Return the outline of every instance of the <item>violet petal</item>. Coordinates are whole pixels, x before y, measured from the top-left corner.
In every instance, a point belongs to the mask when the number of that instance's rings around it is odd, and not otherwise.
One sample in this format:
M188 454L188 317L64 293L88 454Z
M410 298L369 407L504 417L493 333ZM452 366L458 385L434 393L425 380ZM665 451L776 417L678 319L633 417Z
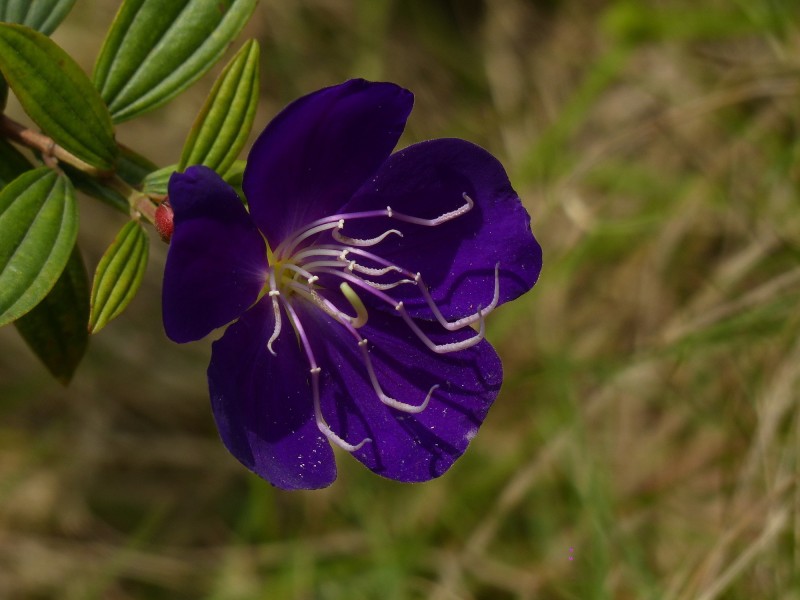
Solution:
M212 330L228 323L244 312L256 299L266 280L267 261L264 241L234 190L213 171L205 167L195 166L172 176L169 185L170 202L174 211L174 231L168 251L162 291L164 326L167 334L174 342L187 342L202 338Z
M288 235L301 226L336 212L368 178L376 172L397 143L413 104L413 94L394 84L351 80L342 84L317 91L293 102L274 118L253 145L244 174L243 187L253 217L273 249Z
M421 405L430 388L438 384L427 407L419 414L411 414L387 407L379 399L370 381L363 356L353 336L324 313L312 306L298 302L297 307L310 334L317 360L322 368L321 402L323 413L332 430L349 443L356 444L366 437L373 440L354 453L354 457L380 476L406 482L420 482L441 476L465 450L476 433L499 391L502 380L502 365L492 346L484 340L469 349L442 355L430 352L400 318L376 311L372 312L366 325L357 331L369 341L370 356L379 382L386 394L408 404ZM420 322L420 326L437 344L459 341L475 333L471 330L450 333L431 323Z
M273 331L274 319L271 298L265 297L227 330L222 338L213 344L208 376L212 408L221 437L228 450L245 466L275 486L285 489L315 489L330 485L336 479L336 468L333 454L328 441L318 430L314 418L307 360L284 313L282 335L272 344L277 356L268 353L266 343Z
M465 214L435 227L425 227L391 219L348 220L342 232L349 237L369 239L391 228L400 230L404 237L390 236L370 251L413 272L420 272L443 314L449 319L464 317L489 304L493 297L495 263L500 265L500 304L516 298L531 288L537 280L542 264L541 249L530 230L530 217L510 184L507 174L497 159L480 147L460 139L438 139L416 144L392 155L372 180L344 207L343 212L383 209L388 205L393 211L430 220L465 205L464 192L475 202L474 208ZM405 285L394 289L392 295L403 302L411 315L431 319L431 313L414 286Z

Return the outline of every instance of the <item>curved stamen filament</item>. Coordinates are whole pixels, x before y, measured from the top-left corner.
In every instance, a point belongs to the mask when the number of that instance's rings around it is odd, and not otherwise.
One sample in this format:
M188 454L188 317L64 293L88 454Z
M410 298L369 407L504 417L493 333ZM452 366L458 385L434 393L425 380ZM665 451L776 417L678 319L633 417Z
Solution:
M351 220L384 217L423 226L435 227L466 214L474 207L474 201L465 193L461 194L466 203L458 208L431 219L426 219L396 212L389 206L385 209L332 215L314 221L296 235L283 241L275 250L275 257L284 258L291 255L295 248L306 239L324 231L333 229L338 230L342 229L346 220Z
M389 283L380 283L365 279L361 278L365 283L374 288L380 290L387 290L392 289L400 285L405 284L415 284L416 282L408 279L404 279L397 281Z
M351 323L351 318L337 309L331 302L317 295L313 298L301 291L300 295L312 302L337 320L356 340L364 358L369 378L375 392L381 402L388 406L407 413L414 414L420 413L427 407L433 393L441 385L435 384L430 388L421 405L413 405L400 401L385 394L377 378L367 346L367 340L361 336ZM348 285L344 282L341 286Z
M383 391L377 379L367 346L368 343L366 337L359 340L358 345L362 352L372 386L382 403L397 410L411 414L416 414L420 413L426 409L434 391L441 386L438 384L432 385L421 405L414 405L399 401L386 395Z
M332 237L341 243L352 246L361 246L363 247L376 245L382 241L391 234L395 234L403 238L403 234L399 230L393 229L388 230L376 237L367 239L362 239L352 238L342 235L340 232L341 227L340 227L332 231Z
M485 335L485 321L479 309L479 321L480 325L479 330L474 336L458 342L437 345L423 332L412 318L408 314L402 302L399 302L395 307L408 326L431 351L439 354L443 354L466 349L475 345L481 341Z
M271 298L275 323L273 331L267 343L267 349L274 357L278 354L273 350L272 345L277 339L281 333L282 321L281 313L279 303L279 299L280 293L277 288L275 274L274 270L270 270L270 288L269 295Z
M407 215L401 213L393 212L390 207L387 207L387 216L401 221L424 226L434 227L459 217L470 211L474 206L474 202L466 193L461 193L466 203L457 209L443 214L433 219L425 219Z
M340 310L331 302L324 298L315 291L297 282L288 282L289 287L298 294L331 316L338 322L343 325L351 325L355 327L359 327L365 323L367 318L366 308L364 306L364 323L355 324L359 318L359 313L354 317Z
M317 428L333 443L348 452L356 452L365 444L372 441L371 438L365 438L355 445L348 443L335 433L333 431L326 422L322 413L321 406L319 388L319 377L321 370L317 365L308 339L300 321L296 313L289 302L284 302L284 305L291 320L296 330L308 360L312 384L313 406Z
M451 322L445 319L429 292L427 287L418 275L416 282L426 302L433 313L437 320L442 326L450 331L455 331L482 319L496 308L499 300L499 263L495 264L495 281L492 301L485 308L481 309L476 313L456 320Z
M322 254L336 256L341 256L341 260L346 260L346 254L353 254L361 256L378 264L385 265L384 269L392 269L408 278L383 288L384 284L374 285L374 282L366 281L378 289L390 289L402 283L415 283L420 289L421 294L437 320L443 327L450 331L455 331L474 323L494 310L499 302L499 262L495 264L495 277L493 297L490 303L478 312L450 322L445 318L433 299L427 286L423 281L420 273L413 273L394 264L381 257L366 251L356 248L340 250L331 246L320 246L312 250ZM350 271L360 269L356 267ZM309 248L308 253L313 251Z
M485 331L485 324L482 313L479 317L480 329L476 335L459 342L437 345L422 331L408 314L402 302L396 302L389 296L378 289L374 288L359 278L347 273L326 268L320 268L319 271L337 276L358 286L396 309L409 327L430 350L436 353L450 353L468 348L478 343L483 339Z

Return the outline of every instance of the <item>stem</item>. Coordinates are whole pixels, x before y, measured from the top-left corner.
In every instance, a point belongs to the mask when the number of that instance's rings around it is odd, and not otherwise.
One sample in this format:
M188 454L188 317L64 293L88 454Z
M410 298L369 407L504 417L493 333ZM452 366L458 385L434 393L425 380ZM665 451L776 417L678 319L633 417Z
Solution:
M20 144L40 152L46 157L53 157L78 169L96 178L103 178L113 176L113 171L105 171L92 166L72 154L60 146L50 137L27 128L23 125L2 114L0 118L0 132Z
M24 146L40 152L46 165L53 167L53 159L66 163L94 178L100 180L103 184L119 193L127 199L133 215L143 217L154 225L156 206L150 197L133 188L111 171L102 170L92 166L58 145L52 138L28 128L5 115L0 115L0 134Z

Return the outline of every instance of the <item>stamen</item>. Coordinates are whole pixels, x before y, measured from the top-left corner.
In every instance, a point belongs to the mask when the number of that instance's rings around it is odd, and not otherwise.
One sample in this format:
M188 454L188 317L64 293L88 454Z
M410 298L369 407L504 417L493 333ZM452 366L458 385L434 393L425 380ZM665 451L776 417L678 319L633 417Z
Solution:
M356 452L365 444L372 441L371 438L364 438L356 445L350 444L334 433L326 422L322 413L319 390L319 375L321 370L317 365L308 339L300 321L296 313L289 302L285 302L284 305L295 328L308 359L312 383L312 391L314 411L316 424L320 432L324 434L328 439L331 442L348 452Z
M409 316L402 302L399 302L395 307L406 323L425 345L432 351L439 354L443 354L466 349L475 345L481 341L484 337L485 331L485 321L479 309L480 328L477 334L462 341L438 345L433 342L418 326L414 320Z
M495 280L494 291L492 300L486 308L480 309L477 313L456 320L451 322L446 320L431 296L427 287L422 280L419 272L415 278L416 282L426 302L433 313L437 320L442 326L450 331L455 331L473 323L484 317L495 309L499 300L499 263L495 264Z
M433 219L424 219L399 213L393 213L387 208L387 212L390 217L398 220L424 226L437 226L466 214L474 207L474 201L465 193L461 193L466 203L457 209L443 214Z
M358 343L364 357L371 383L380 401L386 405L397 410L411 414L417 414L425 410L428 405L431 398L432 394L440 385L436 384L431 387L421 405L414 405L399 401L386 395L383 391L377 379L367 346L368 342L366 338L362 338Z
M390 285L380 284L374 287L384 290L393 288L402 283L408 282L417 284L426 303L429 307L437 320L442 326L450 331L455 331L478 321L481 316L486 316L496 308L499 301L499 261L495 266L495 279L493 297L490 303L480 311L481 315L475 313L453 321L447 321L433 299L420 273L412 273L374 254L357 248L347 249L346 253L358 255L379 264L386 266L382 269L375 269L363 268L365 273L377 275L379 270L384 275L384 269L389 269L394 270L412 280L406 279ZM318 253L323 254L338 255L339 250L328 246L322 246L314 250ZM351 270L360 271L360 266L356 263ZM374 271L376 273L369 273L367 269ZM375 282L366 281L371 285Z
M393 229L388 230L377 237L366 239L358 239L345 236L339 233L339 229L332 230L332 237L341 243L352 246L359 246L364 247L376 245L382 241L391 234L395 234L401 237L404 235L399 230Z
M321 267L320 271L337 276L350 282L390 305L398 311L406 323L423 343L432 351L436 353L447 353L466 349L478 343L483 339L485 331L485 324L482 312L479 311L480 330L476 335L458 342L437 345L422 331L408 314L402 302L397 302L382 291L369 285L366 281L345 272Z
M387 290L392 289L400 285L405 284L414 284L415 282L411 280L407 279L403 279L395 282L389 283L380 283L365 279L362 278L363 281L372 287L379 290Z
M277 356L277 353L273 350L272 345L277 339L281 332L282 321L279 303L278 300L280 293L276 288L275 272L271 269L270 276L270 288L269 295L271 298L275 323L273 331L267 343L267 349L273 356Z
M304 271L310 272L313 269L320 269L324 267L346 268L349 272L365 270L372 271L379 275L387 273L393 270L400 271L400 268L373 269L363 268L354 261L350 261L346 267L337 261L313 261L304 265ZM376 289L383 290L391 289L400 285L408 283L413 284L417 282L407 279L405 279L394 282L387 283L375 282L359 277L358 279L366 283Z
M293 251L303 241L310 237L328 230L341 230L346 220L386 217L414 224L425 226L437 226L466 214L474 207L474 201L465 193L461 193L466 203L455 210L447 212L433 219L425 219L395 212L389 206L384 210L366 211L333 215L319 219L309 224L306 229L302 230L292 237L286 239L276 248L274 255L281 260L292 255Z

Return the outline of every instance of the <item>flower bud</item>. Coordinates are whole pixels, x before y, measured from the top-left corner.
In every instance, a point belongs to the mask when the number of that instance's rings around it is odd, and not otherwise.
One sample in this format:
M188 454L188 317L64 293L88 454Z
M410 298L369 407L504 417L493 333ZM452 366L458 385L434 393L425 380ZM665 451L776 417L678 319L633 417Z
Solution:
M154 225L163 242L169 243L174 229L174 214L168 199L166 200L156 208Z

